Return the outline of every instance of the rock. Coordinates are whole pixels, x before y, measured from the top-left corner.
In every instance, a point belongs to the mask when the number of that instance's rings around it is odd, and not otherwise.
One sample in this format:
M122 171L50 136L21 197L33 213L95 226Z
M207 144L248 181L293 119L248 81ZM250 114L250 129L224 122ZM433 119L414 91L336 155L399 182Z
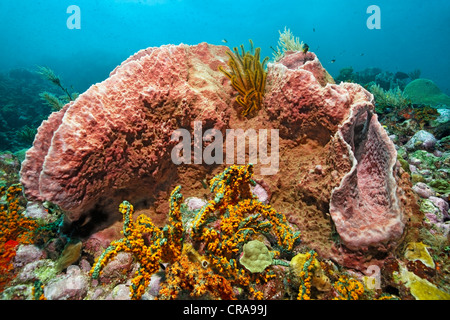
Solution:
M434 136L434 135L424 130L421 130L414 134L414 135L405 145L405 147L409 150L416 150L420 149L427 150L432 150L436 147L437 140Z
M110 295L105 299L109 300L131 300L130 293L129 285L124 284L120 284L115 287L114 288Z
M423 198L428 198L435 195L435 191L426 184L422 182L419 182L415 185L414 185L412 189L420 196Z
M29 201L27 204L26 211L24 212L24 216L34 219L41 219L45 220L48 219L49 215L48 211L43 205L41 202L37 202Z
M449 106L450 106L450 97L443 93L441 91L433 81L426 79L416 79L409 83L405 88L403 93L407 97L415 104L423 104L427 105L436 106L443 104Z
M432 120L431 120L430 124L432 128L433 132L438 139L444 139L444 138L449 136L450 132L450 109L438 108L437 111L439 115L436 119Z
M444 218L443 214L439 209L432 201L428 199L425 199L421 202L420 209L423 213L424 212L427 217L436 222L443 222ZM431 217L431 215L433 216L435 217ZM435 198L437 197L432 197Z
M257 182L255 186L251 188L252 194L256 196L260 202L265 203L263 204L268 204L269 200L269 196L268 192L259 184Z
M428 199L437 207L442 215L443 219L448 219L450 218L448 213L449 209L449 203L445 200L444 199L433 196L430 196Z
M409 159L409 163L412 164L417 167L417 168L420 174L424 170L431 170L431 172L435 172L440 164L441 160L439 157L437 157L433 154L425 150L416 150L408 155Z
M113 281L118 281L123 278L125 278L128 272L132 269L132 265L133 259L131 254L126 252L120 252L104 267L99 279L103 283L110 283Z
M195 197L191 197L185 200L190 211L200 210L198 209L202 208L207 202L205 200Z
M42 260L38 260L31 262L27 264L20 270L18 275L17 275L16 279L22 283L34 281L39 280L44 282L55 277L57 272L55 268L55 262L49 259L44 259Z
M153 274L149 283L148 288L146 292L152 296L155 297L157 297L159 293L160 289L161 282L163 281L162 276L158 274Z
M84 298L87 293L89 281L87 276L81 272L80 267L72 265L67 268L67 272L54 278L50 280L44 288L44 296L49 300L80 300Z
M20 245L16 251L16 254L14 258L14 267L16 268L20 268L27 264L41 259L45 259L46 256L45 251L33 245Z

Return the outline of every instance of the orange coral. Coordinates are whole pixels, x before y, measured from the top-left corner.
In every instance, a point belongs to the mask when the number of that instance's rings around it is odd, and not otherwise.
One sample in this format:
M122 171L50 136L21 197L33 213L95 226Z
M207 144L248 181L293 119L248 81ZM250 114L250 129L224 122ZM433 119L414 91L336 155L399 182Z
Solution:
M181 205L183 201L179 186L174 189L170 198L169 224L161 229L155 226L148 217L140 214L135 223L132 219L133 206L125 200L120 206L124 221L123 232L124 238L113 242L96 261L91 271L92 278L97 278L108 261L120 251L131 252L140 265L130 287L132 299L139 299L148 285L152 274L159 270L161 262L167 262L166 279L160 291L160 298L165 299L177 298L184 292L191 292L191 297L201 297L206 294L214 298L227 299L235 298L231 285L241 286L253 299L264 299L263 293L255 288L260 288L276 275L271 269L258 273L253 273L239 266L237 260L244 244L253 236L269 236L274 242L271 246L277 249L271 252L273 257L292 254L292 249L299 240L300 233L292 230L288 225L285 217L267 205L263 204L253 197L249 186L255 182L251 179L253 172L253 165L246 166L231 166L211 180L211 191L215 191L215 198L207 203L194 218L190 235L195 245L202 244L202 255L189 243L184 243L184 229L181 219Z
M263 298L262 293L254 288L254 285L265 283L275 275L270 270L259 273L251 273L247 270L238 267L237 260L244 244L255 236L264 236L270 234L275 241L272 246L278 250L272 251L273 258L283 253L289 255L295 245L300 239L300 232L295 232L288 226L285 216L277 212L268 205L265 205L251 195L250 185L255 183L252 179L253 171L253 166L250 164L245 166L231 166L222 173L213 178L210 183L212 192L215 192L215 198L202 208L194 219L191 234L191 238L195 241L203 243L205 253L210 259L213 268L233 284L248 287L250 295L257 299Z
M362 283L357 280L344 275L339 277L339 280L334 283L334 287L338 294L339 295L333 299L335 300L357 300L361 297L364 292L364 287Z
M315 266L315 262L317 257L317 253L313 250L306 253L306 261L303 267L303 269L300 273L300 282L299 292L297 298L299 300L311 300L311 289L312 283L311 283L313 272L312 272Z
M22 194L22 186L19 184L15 184L7 188L3 186L0 187L0 198L2 198L2 202L0 204L0 292L10 280L13 276L12 272L13 268L11 261L15 255L17 246L20 244L29 244L33 242L33 232L38 226L37 222L22 215L23 208L20 204L20 197Z
M171 265L166 270L166 280L161 287L158 298L162 300L169 299L183 298L183 295L188 295L192 298L211 298L225 300L236 299L230 283L222 276L213 273L211 269L188 257L193 255L189 253L184 249L181 258Z

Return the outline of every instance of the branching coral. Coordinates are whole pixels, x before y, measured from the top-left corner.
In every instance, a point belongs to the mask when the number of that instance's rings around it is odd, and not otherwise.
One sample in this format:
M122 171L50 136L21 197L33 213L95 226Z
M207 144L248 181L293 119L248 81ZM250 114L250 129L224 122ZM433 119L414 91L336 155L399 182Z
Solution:
M338 295L334 300L357 300L361 297L364 292L364 287L362 283L357 280L348 277L343 275L339 277L339 280L334 283L334 287Z
M43 78L48 80L63 90L66 95L68 96L69 100L73 100L73 96L69 93L68 89L64 87L61 83L60 78L55 74L53 70L47 67L41 66L39 66L38 69L37 73L41 75Z
M58 97L55 95L46 91L39 94L39 95L43 101L52 108L53 111L57 111L61 110L64 105L69 102L74 100L78 97L78 93L70 93L68 89L62 85L60 78L55 74L53 70L47 67L39 66L37 72L39 74L45 79L49 81L53 84L58 87L64 92L65 96L61 97Z
M33 242L33 231L38 226L37 222L22 215L23 207L21 206L19 201L22 194L22 186L19 184L15 184L7 188L3 186L0 186L0 197L2 200L0 203L0 291L5 284L9 281L12 275L12 266L11 261L15 254L17 245L22 244L29 244Z
M16 135L19 141L23 142L29 145L31 145L33 142L38 129L34 128L33 128L27 125L24 125L20 130L16 131Z
M64 106L66 102L60 99L56 96L53 94L46 91L39 94L40 97L47 105L51 107L52 111L57 111L61 110Z
M268 56L260 63L260 48L254 49L252 41L250 39L251 51L245 51L244 45L240 45L241 53L237 47L233 48L234 54L231 51L227 52L229 58L228 65L231 69L231 71L227 71L221 66L219 66L219 70L223 72L230 80L233 88L238 91L239 94L236 98L236 102L243 108L241 112L242 116L247 116L262 108L263 98L265 90L266 76L265 65L268 60Z
M300 240L300 233L292 230L288 224L284 215L277 212L268 205L264 205L251 194L250 185L255 183L252 179L253 171L253 165L245 166L231 166L222 173L213 178L210 183L211 191L215 193L215 199L211 200L199 211L194 219L191 234L191 238L195 241L203 243L205 255L209 257L213 268L233 284L248 287L251 295L255 298L263 298L262 293L254 288L253 285L264 283L275 275L269 270L252 274L247 270L239 267L237 259L245 243L255 236L265 236L271 243L273 249L272 253L274 258L291 255L294 247Z
M306 49L307 45L300 41L298 37L294 37L290 30L285 27L284 32L279 31L280 35L277 48L274 52L274 61L278 61L284 56L286 51L303 51Z
M376 84L369 87L369 90L374 96L376 104L376 111L379 113L383 113L387 108L391 108L398 109L402 108L410 103L409 99L406 98L403 93L398 87L395 89L390 89L386 91L377 84Z
M172 263L180 257L183 238L183 227L181 222L180 203L184 200L179 192L181 187L177 186L173 191L170 198L169 224L162 229L155 226L149 217L141 214L136 221L131 220L134 209L129 202L125 201L120 205L119 209L123 216L124 223L123 227L123 231L124 238L112 242L108 248L102 253L93 266L91 270L91 274L94 279L98 278L104 266L110 260L119 252L123 251L132 253L140 266L132 280L132 284L130 287L130 295L132 299L140 299L145 289L148 285L152 275L160 269L160 261Z
M303 255L301 254L297 255L291 262L291 271L298 276L299 288L299 292L297 298L299 300L311 300L311 290L312 284L313 270L316 266L317 260L317 253L312 250Z

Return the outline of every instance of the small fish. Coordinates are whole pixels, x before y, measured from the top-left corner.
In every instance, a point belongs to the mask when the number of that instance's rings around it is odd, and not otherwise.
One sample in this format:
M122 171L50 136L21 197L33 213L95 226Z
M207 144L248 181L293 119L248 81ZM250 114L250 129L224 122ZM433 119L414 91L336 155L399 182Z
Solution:
M315 32L315 28L313 28L313 32Z
M228 43L229 42L225 39L220 40L224 43Z
M332 58L331 63L335 63L336 59L333 59Z
M361 53L361 56L364 56L364 53Z
M305 43L304 43L302 51L304 52L302 53L307 53L309 49L309 45Z

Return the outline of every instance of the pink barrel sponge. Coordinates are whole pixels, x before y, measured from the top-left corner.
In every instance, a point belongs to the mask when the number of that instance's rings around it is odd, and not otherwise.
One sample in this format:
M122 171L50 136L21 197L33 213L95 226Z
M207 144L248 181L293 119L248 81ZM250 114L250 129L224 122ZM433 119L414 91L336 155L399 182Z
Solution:
M213 128L221 130L226 127L230 110L227 104L230 99L230 93L222 87L223 75L217 68L223 63L227 47L210 45L203 43L196 46L180 45L170 45L142 50L125 61L113 71L105 81L95 84L60 111L54 113L40 126L32 148L28 150L21 169L21 179L26 197L30 200L51 201L66 211L66 218L71 221L96 218L98 223L113 216L118 217L117 208L124 198L138 202L140 197L148 197L159 183L163 183L176 173L176 167L170 160L170 152L176 142L171 141L171 133L181 127L193 132L193 122L198 119L203 122L204 129Z
M66 219L82 226L90 223L98 228L120 218L117 207L125 199L138 207L141 201L153 198L162 190L166 192L174 182L187 188L212 175L213 170L204 164L177 166L170 159L171 150L178 143L171 141L171 135L176 129L183 128L193 133L195 121L202 121L203 131L214 127L223 133L229 128L277 129L280 136L280 167L278 173L264 178L264 188L253 190L264 201L284 201L289 204L286 214L293 222L316 218L311 212L326 218L330 214L344 245L355 251L394 245L404 232L404 219L395 176L396 164L396 150L375 116L373 96L361 86L351 83L335 84L314 53L290 52L278 62L268 64L266 90L263 107L254 119L240 119L233 107L236 94L218 66L226 66L228 47L203 44L193 46L183 45L171 45L141 50L118 66L105 81L94 85L58 112L53 113L40 127L32 148L28 150L21 171L21 179L27 199L37 201L48 200L60 206L66 213ZM301 198L310 202L310 211L301 209ZM302 154L302 145L309 149L310 159ZM289 191L296 188L297 198ZM185 180L177 181L182 173ZM298 226L301 230L305 226L298 222Z

